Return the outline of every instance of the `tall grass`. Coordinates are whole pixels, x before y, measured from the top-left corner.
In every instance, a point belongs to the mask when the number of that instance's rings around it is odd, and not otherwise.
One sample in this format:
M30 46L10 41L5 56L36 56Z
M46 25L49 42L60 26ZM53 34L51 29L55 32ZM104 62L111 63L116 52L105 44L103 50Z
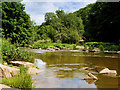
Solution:
M2 84L8 85L9 86L13 88L26 89L31 89L32 87L32 82L33 84L32 79L32 78L30 74L27 74L26 70L28 69L26 67L25 69L22 65L20 68L20 74L17 75L11 78L6 78L2 79Z

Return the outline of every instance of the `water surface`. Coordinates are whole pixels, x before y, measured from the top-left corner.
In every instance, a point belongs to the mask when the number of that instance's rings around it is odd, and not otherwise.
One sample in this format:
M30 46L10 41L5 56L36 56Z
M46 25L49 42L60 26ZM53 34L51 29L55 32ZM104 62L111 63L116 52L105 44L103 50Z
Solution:
M33 76L34 81L34 85L36 85L36 88L118 88L118 77L111 76L106 75L102 75L98 73L101 70L106 67L110 69L113 69L119 71L118 66L118 60L120 59L118 54L107 54L91 53L87 53L79 51L59 51L55 52L39 51L41 52L36 51L35 59L35 63L38 68L42 69L45 71L41 73ZM98 80L84 80L85 76L90 72L94 74L94 75L98 77ZM87 70L82 70L83 67L88 67L91 69Z

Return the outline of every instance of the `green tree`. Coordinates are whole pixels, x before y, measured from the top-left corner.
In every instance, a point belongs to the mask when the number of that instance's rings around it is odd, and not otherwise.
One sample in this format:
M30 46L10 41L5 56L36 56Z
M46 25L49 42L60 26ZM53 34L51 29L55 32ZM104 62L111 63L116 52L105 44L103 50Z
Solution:
M16 2L2 2L2 28L3 28L2 32L3 38L4 36L7 40L9 37L9 40L13 43L19 43L20 46L25 46L23 45L28 44L32 42L33 40L34 42L34 37L33 39L34 33L33 35L34 31L34 29L33 22L30 20L30 16L24 11L25 9L24 5L20 3Z

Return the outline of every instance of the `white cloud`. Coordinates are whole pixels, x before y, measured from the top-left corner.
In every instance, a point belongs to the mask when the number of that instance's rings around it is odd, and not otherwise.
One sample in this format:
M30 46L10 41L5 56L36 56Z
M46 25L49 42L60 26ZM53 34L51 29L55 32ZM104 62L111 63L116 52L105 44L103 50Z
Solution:
M58 9L63 9L65 12L73 12L81 8L85 7L88 3L90 3L90 2L58 2L59 0L57 2L48 2L49 0L46 0L44 2L40 2L40 1L42 1L42 0L38 0L39 2L35 2L35 1L37 1L37 0L34 0L34 2L31 2L31 0L23 0L22 3L25 4L25 10L30 16L32 20L36 22L37 25L40 25L42 22L44 22L44 16L46 12L55 12L56 10L58 10ZM66 0L66 1L70 1L70 0ZM75 1L79 1L79 0L75 0ZM91 0L91 1L95 1L95 0ZM52 0L55 1L55 0ZM33 0L32 1L33 1ZM62 1L62 0L61 0Z
M71 0L25 0L22 2L96 2L98 0L73 0L75 1Z

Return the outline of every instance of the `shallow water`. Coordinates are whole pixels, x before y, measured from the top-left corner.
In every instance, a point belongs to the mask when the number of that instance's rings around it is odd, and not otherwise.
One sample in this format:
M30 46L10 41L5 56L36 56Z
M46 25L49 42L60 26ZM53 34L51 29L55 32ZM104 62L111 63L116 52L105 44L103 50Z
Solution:
M35 65L39 68L44 70L45 71L41 73L33 76L34 81L34 85L36 85L36 88L118 88L118 77L111 76L98 74L99 71L106 67L110 69L113 69L119 71L118 66L118 60L120 59L118 54L107 54L91 53L87 53L79 51L60 51L54 52L40 51L36 51L35 60ZM84 78L89 72L93 73L94 75L98 77L98 80L83 80ZM80 69L83 67L89 67L89 70L84 70ZM118 73L117 76L119 75Z

